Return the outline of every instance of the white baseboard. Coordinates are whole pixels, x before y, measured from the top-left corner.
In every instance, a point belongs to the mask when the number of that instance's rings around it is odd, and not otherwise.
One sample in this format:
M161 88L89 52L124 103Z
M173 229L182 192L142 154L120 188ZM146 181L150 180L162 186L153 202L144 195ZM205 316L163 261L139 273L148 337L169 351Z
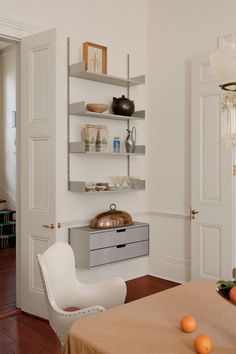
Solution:
M160 255L155 253L151 253L149 257L148 264L148 274L154 276L176 282L180 283L184 283L190 281L191 277L191 261L189 260L172 257L168 256Z

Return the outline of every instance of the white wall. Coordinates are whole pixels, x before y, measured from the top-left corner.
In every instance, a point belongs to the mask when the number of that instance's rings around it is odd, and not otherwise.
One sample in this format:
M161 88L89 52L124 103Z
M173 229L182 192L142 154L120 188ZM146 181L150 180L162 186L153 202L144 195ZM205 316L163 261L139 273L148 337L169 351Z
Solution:
M10 208L15 209L16 205L16 151L15 146L16 128L12 124L12 111L16 111L16 48L12 45L9 49L5 49L0 53L1 67L1 131L0 147L1 151L1 165L0 172L1 176L0 193L1 197L7 199L7 206Z
M235 32L236 27L235 22L236 8L234 0L198 0L180 0L175 2L170 0L155 0L85 1L80 0L60 1L60 7L57 1L35 1L23 0L19 3L15 0L10 0L1 4L1 14L44 29L55 27L59 29L62 36L59 54L65 64L56 68L61 78L57 86L59 96L57 130L58 141L57 180L58 201L57 206L58 219L64 226L60 232L59 239L66 239L67 227L81 224L98 212L106 209L112 201L119 207L139 216L140 220L144 218L145 212L149 209L149 219L151 223L151 254L149 266L149 273L163 277L181 281L189 280L190 270L190 223L188 219L190 200L190 65L192 56L205 52L210 52L217 47L217 36ZM146 158L135 159L134 174L148 175L149 202L147 205L147 193L137 193L125 195L93 196L83 196L66 191L66 71L66 47L65 34L72 38L72 59L77 60L81 55L81 43L86 40L108 46L108 69L110 74L125 75L126 53L131 53L132 74L141 74L146 71L148 63L148 115L146 123L139 123L143 133L138 138L148 143L148 167ZM147 261L139 259L137 268L135 261L119 264L101 269L98 276L108 275L110 272L131 277L147 272ZM146 99L146 91L140 88L135 93L137 102L143 109ZM80 88L79 83L74 83L74 89L78 91L78 96L86 96L89 91L88 84ZM97 93L94 88L91 92L94 99L101 99L103 92ZM105 99L111 98L114 92L104 91ZM84 271L83 276L89 278L92 273L88 275ZM147 124L149 129L148 139L146 135ZM109 175L109 167L105 166Z
M190 138L191 80L190 73L192 56L202 53L213 51L217 46L217 36L236 32L235 18L236 14L236 5L234 0L220 1L222 0L182 0L178 1L166 0L149 0L148 35L148 76L149 80L148 91L149 123L149 202L152 235L151 252L149 268L150 273L159 276L180 281L190 280L190 264L191 237L190 223L188 216L191 203L190 196L190 155L191 145Z
M59 1L35 1L23 0L20 4L15 0L1 4L1 15L15 19L25 24L33 25L43 30L55 27L59 30L58 37L57 71L59 79L57 85L57 139L57 220L63 224L58 237L59 240L67 240L67 227L84 224L97 213L108 209L111 203L117 203L117 208L129 211L134 217L138 214L139 221L144 218L143 214L147 211L147 192L140 192L123 194L95 195L83 195L67 191L67 141L66 126L67 112L66 97L67 93L66 62L66 36L71 37L71 46L72 62L81 59L82 42L87 41L98 43L108 47L108 70L109 74L126 76L126 56L128 52L131 56L131 76L140 75L146 72L147 38L147 0L124 0L118 1L103 0L97 1L89 0L85 1L81 0ZM120 174L125 172L126 160L109 161L101 157L99 163L93 158L88 157L87 161L77 156L73 158L73 173L76 179L82 173L89 180ZM113 274L122 276L126 279L136 277L147 273L147 257L102 268L92 272L82 272L81 277L85 280L91 278L103 278ZM122 89L96 85L92 87L86 82L72 80L72 100L84 99L93 101L102 100L111 101L112 97L126 92ZM136 176L147 177L147 157L133 158L131 173ZM146 87L132 89L132 96L135 100L138 109L145 109L146 103ZM147 130L145 121L137 124L138 130L138 143L146 144L147 136ZM126 125L117 124L117 130L125 132ZM115 122L110 129L115 131Z

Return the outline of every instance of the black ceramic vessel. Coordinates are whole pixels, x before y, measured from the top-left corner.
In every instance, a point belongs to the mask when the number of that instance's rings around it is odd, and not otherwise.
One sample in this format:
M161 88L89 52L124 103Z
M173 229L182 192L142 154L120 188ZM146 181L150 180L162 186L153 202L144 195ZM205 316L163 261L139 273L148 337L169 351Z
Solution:
M216 287L218 288L216 289L218 294L222 297L229 302L234 305L236 305L236 303L234 303L234 302L230 300L229 295L230 289L232 289L224 286L219 285L221 286Z
M134 101L132 101L124 96L123 94L122 97L119 98L113 97L112 108L113 113L116 115L131 116L134 112L135 108Z

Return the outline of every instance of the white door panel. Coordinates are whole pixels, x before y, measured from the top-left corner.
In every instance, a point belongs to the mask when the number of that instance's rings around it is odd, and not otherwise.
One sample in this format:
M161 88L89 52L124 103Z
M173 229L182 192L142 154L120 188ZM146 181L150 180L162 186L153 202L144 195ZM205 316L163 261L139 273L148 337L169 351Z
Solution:
M208 55L201 55L193 59L192 64L192 103L191 134L192 142L191 146L192 150L191 157L191 207L199 212L191 223L191 233L192 279L201 279L218 280L222 278L230 278L234 261L233 256L233 213L232 200L233 196L231 168L232 168L232 155L231 150L223 147L221 143L220 114L220 91L211 71Z
M200 277L202 278L215 279L213 280L219 279L221 272L221 267L220 265L222 257L221 252L221 246L223 234L223 225L216 225L204 223L200 223L199 238L200 260Z
M55 240L55 229L47 229L42 226L46 224L55 224L55 142L55 115L56 65L56 35L55 30L52 30L23 38L21 42L21 308L25 311L41 317L47 317L46 308L36 256L39 253L43 253Z

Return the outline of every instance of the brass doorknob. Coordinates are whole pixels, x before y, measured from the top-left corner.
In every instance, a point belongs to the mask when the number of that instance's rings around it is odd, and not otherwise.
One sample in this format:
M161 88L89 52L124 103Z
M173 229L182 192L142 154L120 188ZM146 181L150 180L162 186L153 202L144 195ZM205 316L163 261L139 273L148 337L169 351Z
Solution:
M195 215L198 214L199 214L199 212L193 209L191 209L191 219L195 219Z
M52 229L54 229L54 224L49 224L51 225L42 225L43 228Z

